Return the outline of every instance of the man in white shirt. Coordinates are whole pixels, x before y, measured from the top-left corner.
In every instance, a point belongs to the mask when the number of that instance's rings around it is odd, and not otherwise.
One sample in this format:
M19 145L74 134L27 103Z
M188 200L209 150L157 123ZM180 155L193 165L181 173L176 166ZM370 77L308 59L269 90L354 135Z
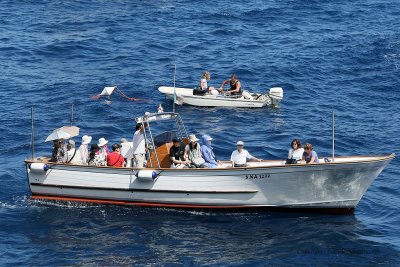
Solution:
M145 158L146 149L145 145L144 128L142 123L137 123L135 130L136 130L134 134L132 144L133 142L132 150L133 148L133 159L135 163L135 167L140 168L144 168Z
M231 155L231 160L233 168L234 167L246 167L247 165L247 160L253 160L262 161L262 159L259 159L251 155L247 150L243 149L244 144L242 141L238 141L237 144L237 150L233 151Z
M82 164L82 160L81 155L79 151L75 149L75 143L73 140L69 140L67 143L67 150L65 154L64 155L63 161L64 163L77 164Z

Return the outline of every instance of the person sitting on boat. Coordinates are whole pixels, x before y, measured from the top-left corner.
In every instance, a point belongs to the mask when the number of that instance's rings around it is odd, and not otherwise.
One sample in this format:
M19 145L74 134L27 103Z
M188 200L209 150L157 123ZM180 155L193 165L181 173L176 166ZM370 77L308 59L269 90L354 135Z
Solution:
M179 138L173 138L173 145L170 149L169 151L170 159L172 163L170 167L173 168L188 168L190 164L190 161L186 160L185 161L184 154L185 148L182 146L181 141Z
M184 158L190 162L190 166L188 167L195 168L206 168L205 161L202 156L200 145L196 142L199 141L194 134L190 134L192 135L189 135L189 141L190 141L188 145L186 145L185 150Z
M144 128L143 123L137 123L135 128L135 132L133 136L133 142L132 140L133 146L133 159L135 163L135 167L139 168L143 168L145 163L146 158L145 157L146 152L146 148L144 132Z
M205 71L204 73L203 71L202 77L200 81L200 89L207 92L212 92L210 91L214 90L214 87L212 87L208 86L208 81L210 81L211 76L209 71Z
M219 166L217 165L221 165L216 160L211 143L211 141L214 139L207 135L203 135L202 137L202 141L203 143L201 147L202 157L203 157L205 161L205 165L209 168L215 168Z
M227 95L241 95L242 93L241 88L241 84L236 75L234 74L232 74L231 78L223 82L218 90L221 94L223 91L223 89L225 85L229 83L230 85L230 89L227 91L226 92Z
M286 161L286 164L295 164L301 161L303 156L304 150L299 139L293 139L291 143L291 147L288 153L288 157Z
M64 155L65 153L63 148L64 144L64 140L62 139L55 139L57 140L53 140L53 144L52 155L50 161L51 162L62 162L64 157Z
M304 146L304 151L302 159L303 163L309 164L314 163L319 163L317 152L313 151L313 146L307 142Z
M107 159L107 166L116 167L123 167L125 163L124 157L120 154L120 148L123 147L119 144L115 143L112 146L112 153L108 154Z
M92 138L92 137L87 135L83 135L85 136L82 136L82 141L80 146L79 149L80 155L81 153L82 164L86 165L88 161L89 154L88 145L91 142Z
M75 149L75 142L72 140L68 140L67 146L67 150L64 156L63 161L65 163L78 164L82 164L81 154L80 154L79 150Z
M108 141L108 140L104 139L106 138L103 138L103 137L98 140L99 151L97 153L102 155L102 157L106 160L107 158L108 153L109 155L109 150L107 145Z
M99 144L92 144L88 160L88 165L97 166L105 166L107 165L106 158L104 158L103 154L99 153L100 149L101 148L97 145Z
M237 144L237 150L233 151L231 155L231 160L233 167L246 167L247 165L247 160L256 161L262 162L262 159L259 159L251 155L247 150L243 149L244 145L245 144L241 141L238 141Z

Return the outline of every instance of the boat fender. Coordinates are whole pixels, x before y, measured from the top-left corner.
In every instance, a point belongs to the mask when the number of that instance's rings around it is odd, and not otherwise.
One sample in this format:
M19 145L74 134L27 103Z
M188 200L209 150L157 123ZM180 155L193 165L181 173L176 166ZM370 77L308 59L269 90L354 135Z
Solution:
M136 175L139 180L148 182L153 181L158 177L159 173L158 173L154 170L139 170L136 174Z
M49 169L49 165L48 164L40 163L31 163L29 166L30 170L34 172L45 172Z

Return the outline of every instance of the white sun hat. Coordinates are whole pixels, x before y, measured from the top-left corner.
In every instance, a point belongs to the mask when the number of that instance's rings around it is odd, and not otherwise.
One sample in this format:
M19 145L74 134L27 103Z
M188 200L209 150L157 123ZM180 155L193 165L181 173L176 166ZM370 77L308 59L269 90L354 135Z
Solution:
M107 144L108 143L108 139L107 141L106 139L102 137L102 139L101 137L98 141L98 145L101 147Z
M85 136L82 136L82 145L86 145L90 143L92 139L92 137L87 135L83 135Z

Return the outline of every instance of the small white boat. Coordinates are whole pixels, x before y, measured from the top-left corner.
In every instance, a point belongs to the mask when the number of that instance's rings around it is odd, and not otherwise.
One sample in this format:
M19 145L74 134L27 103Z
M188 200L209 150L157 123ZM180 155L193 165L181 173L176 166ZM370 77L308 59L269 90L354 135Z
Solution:
M213 107L246 107L259 108L264 107L267 105L278 107L283 97L283 89L279 87L274 87L269 89L268 93L264 94L256 93L251 93L247 91L243 91L242 95L232 95L234 96L220 94L216 93L208 93L201 95L194 94L194 89L188 88L178 88L162 86L157 89L171 99L174 99L174 91L175 93L175 97L178 103L196 106Z
M301 164L286 165L280 160L265 160L261 162L249 162L246 167L233 168L231 162L224 160L219 168L211 169L202 168L194 169L170 169L169 149L172 145L172 138L177 136L187 140L186 129L178 113L154 113L136 119L146 125L145 137L150 140L147 167L143 169L122 167L103 167L55 163L51 163L45 158L35 158L25 161L32 198L39 199L134 205L181 208L222 209L253 208L286 209L345 213L353 211L368 188L385 167L395 156L394 154L379 156L351 156L320 159L322 163L305 165ZM154 129L149 125L161 121L170 121L178 130L164 132L153 138Z

